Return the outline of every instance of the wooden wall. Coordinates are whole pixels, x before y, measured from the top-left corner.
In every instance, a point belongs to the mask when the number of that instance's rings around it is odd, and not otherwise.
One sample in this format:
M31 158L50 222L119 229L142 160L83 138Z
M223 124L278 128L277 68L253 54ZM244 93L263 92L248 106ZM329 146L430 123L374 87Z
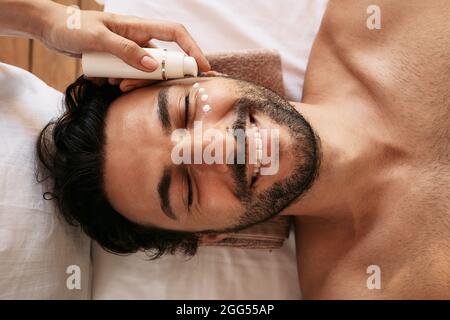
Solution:
M10 37L0 37L0 61L6 63L18 66L33 73L49 85L63 92L67 85L74 81L81 73L80 61L76 59L57 53L48 49L37 41L27 39ZM78 5L81 9L90 10L102 10L102 7L93 0L59 0L55 2L67 5Z

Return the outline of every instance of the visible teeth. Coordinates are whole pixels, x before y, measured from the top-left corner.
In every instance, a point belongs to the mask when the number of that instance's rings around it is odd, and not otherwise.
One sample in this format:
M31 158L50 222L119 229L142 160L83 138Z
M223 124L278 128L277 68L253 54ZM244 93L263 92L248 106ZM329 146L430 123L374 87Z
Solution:
M262 159L262 149L257 149L256 152L257 158L256 156L257 160L257 163L260 163Z
M262 139L260 138L256 138L255 136L256 148L258 150L262 150Z
M256 151L256 164L254 165L253 172L253 177L256 177L260 172L261 163L262 159L262 138L259 129L256 125L257 124L252 123L253 130L254 134L255 143Z

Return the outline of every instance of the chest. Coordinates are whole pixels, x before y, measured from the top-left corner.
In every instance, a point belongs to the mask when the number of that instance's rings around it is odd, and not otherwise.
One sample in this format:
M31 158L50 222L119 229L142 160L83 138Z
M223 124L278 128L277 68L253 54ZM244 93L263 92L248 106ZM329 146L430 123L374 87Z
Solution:
M450 296L450 217L448 193L442 192L427 196L425 191L410 190L409 192L402 191L403 196L393 195L392 199L385 199L385 205L380 206L380 210L377 214L362 221L338 220L334 221L299 217L296 221L296 242L300 285L305 298L368 298L372 299L385 298L424 298L435 297L440 298L447 292L446 297ZM419 190L423 188L417 180L416 185Z

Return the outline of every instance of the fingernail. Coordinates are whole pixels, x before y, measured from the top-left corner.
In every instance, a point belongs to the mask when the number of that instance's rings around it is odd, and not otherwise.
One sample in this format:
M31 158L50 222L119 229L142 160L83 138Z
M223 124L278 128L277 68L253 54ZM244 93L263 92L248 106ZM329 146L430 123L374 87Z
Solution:
M151 71L154 71L156 68L157 70L158 65L157 61L156 61L152 58L148 56L144 56L141 60L141 64L147 69Z

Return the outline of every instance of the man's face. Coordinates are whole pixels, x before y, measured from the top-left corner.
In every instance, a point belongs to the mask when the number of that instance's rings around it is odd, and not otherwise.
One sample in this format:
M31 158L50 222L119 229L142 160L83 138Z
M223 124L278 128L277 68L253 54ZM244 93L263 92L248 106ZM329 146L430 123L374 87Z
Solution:
M104 173L106 194L112 206L128 219L139 224L170 230L195 232L209 230L225 230L244 224L256 223L272 216L285 207L302 192L298 174L299 166L307 161L302 156L301 139L297 139L296 130L304 119L288 105L284 108L260 102L263 91L256 94L247 94L244 89L258 89L247 83L225 78L198 78L171 81L137 90L122 96L112 103L108 111L105 130L106 136ZM262 137L262 149L267 162L260 168L271 173L266 175L253 173L257 164L253 156L261 146L255 133L258 128ZM232 128L245 129L245 139L240 141ZM276 196L280 191L287 192L288 196ZM180 155L191 160L180 162ZM245 164L241 161L242 151L245 156Z

